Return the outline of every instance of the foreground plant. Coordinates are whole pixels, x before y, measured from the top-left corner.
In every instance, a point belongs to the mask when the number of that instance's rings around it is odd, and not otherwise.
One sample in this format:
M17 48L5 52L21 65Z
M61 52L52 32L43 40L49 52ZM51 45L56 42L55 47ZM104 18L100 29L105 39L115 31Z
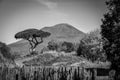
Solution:
M102 37L105 43L104 42L103 47L105 51L105 52L107 55L107 59L112 63L111 65L111 69L117 70L116 71L115 80L119 80L120 80L120 1L118 0L108 0L107 2L106 0L107 9L108 7L108 11L105 15L104 13L104 18L102 20L101 31ZM119 79L118 78L119 75Z

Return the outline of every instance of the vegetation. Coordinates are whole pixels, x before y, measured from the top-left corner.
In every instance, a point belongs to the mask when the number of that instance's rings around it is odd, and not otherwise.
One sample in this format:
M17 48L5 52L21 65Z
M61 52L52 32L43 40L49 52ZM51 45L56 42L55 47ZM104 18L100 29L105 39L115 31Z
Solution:
M5 43L0 42L0 59L2 60L6 60L4 59L9 60L14 60L14 56L11 54L11 50L10 49Z
M66 53L68 53L78 50L75 48L78 48L77 43L76 44L74 43L64 41L62 42L58 42L53 40L49 42L47 48L50 50L54 50L60 52L62 51Z
M59 68L51 67L31 67L33 68L29 67L25 67L19 68L18 67L14 68L5 68L7 67L3 68L0 69L2 73L0 76L1 80L93 80L95 78L93 73L89 70L87 70L89 71L85 70L85 68L75 67L57 67Z
M79 49L78 47L77 54L78 56L82 56L88 59L89 60L94 61L98 60L105 61L105 56L104 52L102 48L102 40L99 32L101 31L97 30L94 30L96 31L91 32L84 37L80 42Z
M33 29L28 29L17 33L16 35L15 33L15 38L18 39L19 38L23 39L28 40L31 46L30 50L32 50L30 52L36 51L33 49L35 49L37 45L42 43L43 42L43 38L47 37L51 35L49 32L45 32L41 30Z
M58 46L57 42L53 40L52 39L49 43L48 41L48 46L46 47L50 50L57 50Z
M72 43L68 42L63 42L62 45L62 51L63 51L67 53L74 51L74 45Z
M23 62L26 66L53 66L54 64L58 63L59 66L59 63L65 63L65 64L63 64L64 65L68 66L68 65L74 64L74 63L78 62L79 63L79 61L83 61L82 58L76 56L70 56L70 55L66 56L65 55L57 55L57 53L53 54L52 53L45 53L45 54L42 54L38 56L37 58L35 58L28 61ZM60 54L58 53L58 54ZM62 64L61 65L62 65Z
M107 2L106 0L107 9L108 7L108 11L105 15L104 13L104 18L102 19L101 32L103 40L104 40L103 45L103 50L104 48L106 55L107 53L107 59L112 62L111 69L117 70L116 71L116 75L115 80L119 80L120 78L120 1L118 0L108 0ZM119 74L119 79L118 77Z

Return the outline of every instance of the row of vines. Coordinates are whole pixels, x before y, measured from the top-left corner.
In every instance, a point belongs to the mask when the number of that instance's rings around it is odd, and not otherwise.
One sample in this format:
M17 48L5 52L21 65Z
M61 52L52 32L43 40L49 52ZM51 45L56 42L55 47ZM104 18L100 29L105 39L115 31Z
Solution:
M2 68L1 66L0 71L0 80L94 80L94 75L92 71L84 69L85 68L75 67L30 67L14 68L8 68L6 67Z

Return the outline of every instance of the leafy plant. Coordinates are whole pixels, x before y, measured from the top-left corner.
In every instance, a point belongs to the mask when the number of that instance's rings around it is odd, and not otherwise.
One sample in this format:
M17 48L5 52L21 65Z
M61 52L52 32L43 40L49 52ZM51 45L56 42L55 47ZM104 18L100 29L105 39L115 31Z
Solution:
M67 53L69 53L76 50L75 48L77 48L74 46L77 46L73 43L64 41L62 42L58 42L53 40L49 42L47 47L48 47L49 50L55 50L59 52L63 51Z
M4 43L0 42L0 52L4 58L11 60L14 60L14 57L11 53L11 49Z
M104 18L102 19L101 32L102 37L104 41L103 45L103 49L104 49L107 56L107 59L112 63L111 65L111 69L117 70L116 71L116 75L115 80L117 80L119 80L120 78L118 79L117 78L118 75L120 75L120 1L118 0L110 0L106 1L106 4L108 9L107 13L104 14Z
M92 61L101 60L105 59L105 57L106 57L103 49L102 48L102 40L99 34L101 33L97 32L99 30L91 32L89 33L91 34L87 34L80 42L79 49L78 47L77 54L78 56L82 56L81 55L86 58Z

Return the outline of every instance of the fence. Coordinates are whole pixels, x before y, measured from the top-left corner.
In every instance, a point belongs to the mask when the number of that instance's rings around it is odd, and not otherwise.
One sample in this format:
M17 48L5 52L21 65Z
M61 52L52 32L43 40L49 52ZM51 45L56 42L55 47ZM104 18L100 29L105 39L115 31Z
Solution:
M90 70L86 70L85 68L77 67L24 67L20 68L16 67L16 68L1 67L0 70L0 80L95 80L95 76L94 72L93 72Z

